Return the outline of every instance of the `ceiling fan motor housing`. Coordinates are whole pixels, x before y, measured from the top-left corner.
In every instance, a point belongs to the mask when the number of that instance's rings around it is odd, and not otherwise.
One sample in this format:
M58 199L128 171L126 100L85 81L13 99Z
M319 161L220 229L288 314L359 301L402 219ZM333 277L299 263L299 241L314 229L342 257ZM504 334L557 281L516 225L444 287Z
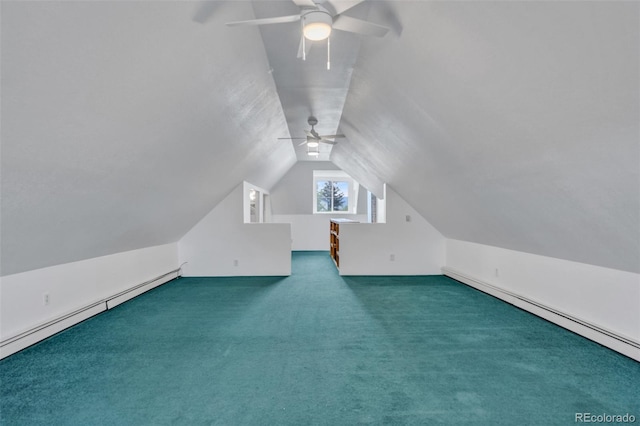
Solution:
M333 22L332 16L327 12L320 10L313 10L302 15L302 24L304 37L313 41L323 40L329 37Z

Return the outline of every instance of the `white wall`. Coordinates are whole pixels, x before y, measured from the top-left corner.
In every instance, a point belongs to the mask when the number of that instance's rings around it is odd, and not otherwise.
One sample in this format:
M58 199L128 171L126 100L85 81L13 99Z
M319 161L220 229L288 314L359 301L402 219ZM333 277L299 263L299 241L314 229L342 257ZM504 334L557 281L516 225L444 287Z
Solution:
M130 288L178 268L177 243L164 245L114 254L0 277L1 310L0 336L3 341L22 332ZM42 298L45 293L49 293L49 304L45 305Z
M180 262L188 262L183 268L183 276L285 276L291 274L291 230L289 224L263 223L244 223L243 204L244 184L240 184L220 203L185 235L178 243Z
M451 239L447 241L447 268L515 294L519 295L636 341L640 343L640 278L639 274L510 250Z
M339 170L333 163L324 161L317 161L311 162L305 161L301 161L292 166L279 182L271 188L270 193L272 212L275 215L289 215L312 214L313 210L312 198L313 194L313 170Z
M244 14L253 15L253 5L244 1L217 8L214 21L202 26L191 19L201 3L168 1L154 2L8 2L2 1L2 63L1 190L2 194L0 254L1 275L8 275L51 266L175 242L221 201L242 179L269 188L276 183L297 160L290 143L278 140L288 127L280 97L269 69L267 55L259 31L238 31L222 24Z
M340 128L349 143L338 143L332 149L331 160L367 187L375 188L380 180L389 183L446 237L622 270L640 273L640 81L639 76L640 52L640 1L395 1L372 3L369 19L383 19L392 12L404 28L401 37L390 37L361 45L343 110Z
M340 275L422 275L441 274L441 268L445 263L445 238L392 189L387 186L386 193L386 223L370 224L341 224L339 233ZM394 260L390 260L393 254Z
M357 214L313 214L313 197L314 193L313 170L340 170L333 163L320 161L308 162L297 162L282 179L271 191L270 198L272 213L272 223L287 223L291 225L292 250L329 250L329 218L347 218L364 222L367 220L367 211L366 189L361 186L358 195L358 201Z
M295 251L305 251L314 250L329 251L329 223L331 218L347 218L363 222L367 221L367 215L354 215L334 214L330 215L322 214L311 215L273 215L272 222L281 223L288 223L291 227L291 236L292 242L291 249Z

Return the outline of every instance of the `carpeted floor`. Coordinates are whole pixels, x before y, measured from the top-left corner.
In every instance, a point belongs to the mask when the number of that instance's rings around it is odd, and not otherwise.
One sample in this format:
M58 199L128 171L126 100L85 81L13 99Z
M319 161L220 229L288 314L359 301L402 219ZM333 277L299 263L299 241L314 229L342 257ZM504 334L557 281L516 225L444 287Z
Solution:
M503 425L529 424L550 425L575 424L575 413L610 414L633 414L640 423L640 364L444 276L340 278L326 252L298 252L293 254L293 275L286 278L184 278L176 280L102 314L0 362L1 394L1 425L253 425L458 424Z

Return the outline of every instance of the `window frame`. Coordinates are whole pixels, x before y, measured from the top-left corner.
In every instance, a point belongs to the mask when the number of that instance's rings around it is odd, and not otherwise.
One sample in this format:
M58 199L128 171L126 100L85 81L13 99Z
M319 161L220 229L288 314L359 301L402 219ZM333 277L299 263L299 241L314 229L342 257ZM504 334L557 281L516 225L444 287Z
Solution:
M359 184L343 171L339 170L313 170L313 181L312 202L313 214L325 215L328 214L334 215L339 214L357 214L357 207ZM318 211L317 207L318 205L317 189L318 183L323 181L342 182L346 182L348 185L348 206L346 211Z

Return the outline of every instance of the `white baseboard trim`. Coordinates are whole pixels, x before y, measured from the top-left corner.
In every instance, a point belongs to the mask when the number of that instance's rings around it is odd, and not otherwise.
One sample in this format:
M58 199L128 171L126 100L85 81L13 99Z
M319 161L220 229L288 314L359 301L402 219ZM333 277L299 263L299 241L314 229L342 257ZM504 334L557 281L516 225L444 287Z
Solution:
M104 302L106 302L107 309L111 309L141 294L159 286L178 277L179 275L179 269L177 270L171 271L161 276L154 279L138 285L129 289L112 296Z
M488 294L558 325L602 345L640 362L640 343L634 339L579 318L572 315L523 296L478 279L449 267L442 267L443 274L460 282Z
M113 295L107 298L100 300L37 325L0 341L0 360L37 343L89 318L114 307L178 277L181 272L177 269Z
M0 343L0 360L33 345L78 323L107 310L105 303L98 303L81 309L76 312L62 316L8 339Z

